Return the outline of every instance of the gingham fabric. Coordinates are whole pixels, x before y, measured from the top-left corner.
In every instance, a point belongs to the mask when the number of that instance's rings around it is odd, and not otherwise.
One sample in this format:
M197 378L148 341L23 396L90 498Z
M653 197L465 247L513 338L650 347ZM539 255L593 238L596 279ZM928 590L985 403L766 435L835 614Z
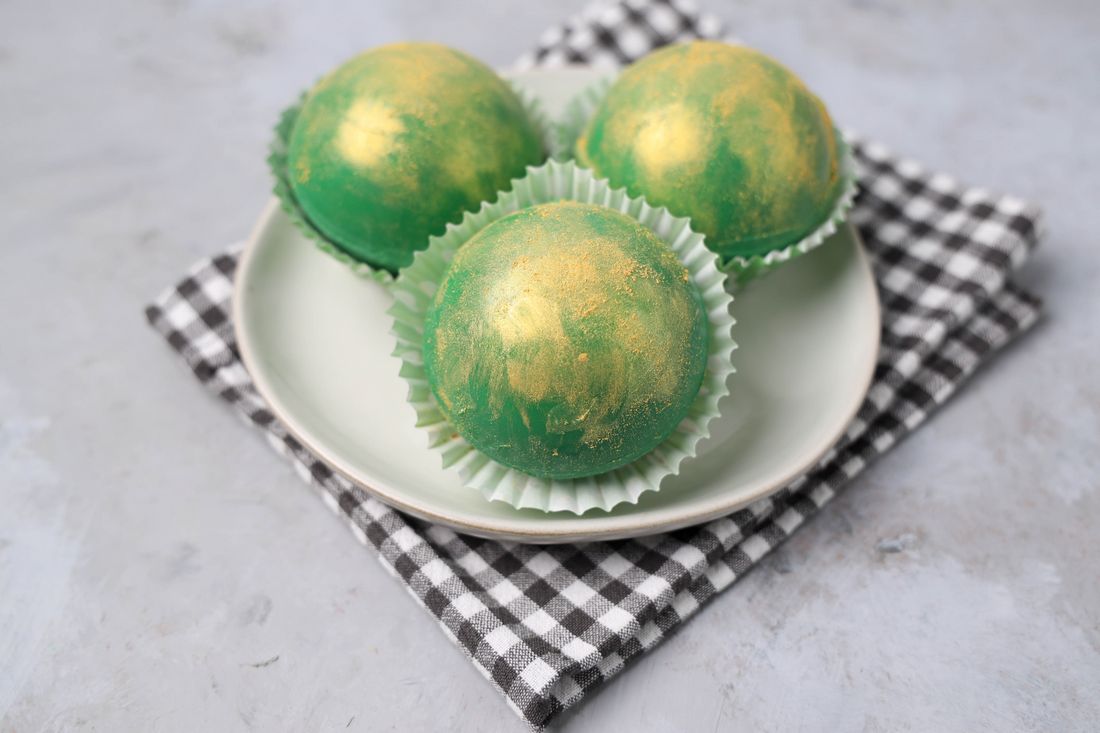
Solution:
M543 547L476 539L403 516L339 477L288 435L259 397L237 354L230 318L232 278L239 250L235 247L202 262L146 310L149 321L182 356L201 383L224 399L268 440L398 578L527 723L538 730L665 637L709 599L732 584L832 498L844 484L923 421L987 359L1031 325L1039 314L1039 301L1007 282L1036 242L1038 211L1018 199L962 187L947 176L929 173L873 144L853 139L862 190L852 216L873 256L883 315L882 347L873 386L847 434L814 470L775 495L726 518L669 534L605 543ZM523 63L626 62L672 39L723 35L721 25L674 2L633 2L602 6L547 34Z

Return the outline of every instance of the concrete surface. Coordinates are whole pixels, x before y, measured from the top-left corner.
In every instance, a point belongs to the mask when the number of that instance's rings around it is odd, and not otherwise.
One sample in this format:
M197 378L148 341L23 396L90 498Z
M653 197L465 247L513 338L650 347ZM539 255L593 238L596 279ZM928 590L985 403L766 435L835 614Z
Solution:
M523 730L496 693L282 461L193 380L142 320L141 307L196 259L245 234L269 194L263 151L278 109L322 71L360 48L403 37L438 38L504 66L579 2L444 4L428 0L333 4L286 0L266 4L189 1L75 3L13 0L0 5L0 97L3 101L0 252L0 730ZM842 122L961 178L1043 202L1050 235L1022 279L1049 302L1046 322L984 372L939 416L870 471L809 526L671 639L562 722L567 730L1021 730L1100 730L1100 531L1100 316L1097 194L1100 189L1100 15L1094 2L839 1L810 3L748 1L710 7L733 21L741 37L788 62L822 95Z

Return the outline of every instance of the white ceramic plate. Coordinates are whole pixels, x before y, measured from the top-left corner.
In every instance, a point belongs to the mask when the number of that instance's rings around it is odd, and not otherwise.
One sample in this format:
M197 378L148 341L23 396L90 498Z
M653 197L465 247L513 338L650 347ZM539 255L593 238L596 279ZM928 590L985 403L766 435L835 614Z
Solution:
M853 228L844 228L825 245L756 283L734 303L737 371L709 439L701 443L699 458L685 462L681 475L667 479L660 492L645 494L637 504L577 515L514 509L503 503L485 501L477 491L462 486L456 472L442 470L439 453L428 449L426 434L415 428L415 413L405 400L406 384L399 378L387 310L391 298L382 286L359 277L303 239L272 200L261 215L238 268L233 317L242 357L260 393L292 434L335 469L387 503L413 515L479 536L539 543L583 541L629 537L680 528L725 515L775 491L807 469L838 439L862 402L873 373L880 328L877 296L870 265ZM571 95L596 78L584 68L525 73L515 78L538 94L551 115L557 115Z

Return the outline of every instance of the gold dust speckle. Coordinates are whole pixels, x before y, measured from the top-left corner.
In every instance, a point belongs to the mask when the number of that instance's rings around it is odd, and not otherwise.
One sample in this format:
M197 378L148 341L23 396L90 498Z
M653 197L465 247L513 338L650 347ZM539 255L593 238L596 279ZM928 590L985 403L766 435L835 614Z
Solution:
M634 118L639 127L635 130L635 153L648 176L659 178L674 170L686 167L691 174L701 173L707 159L709 144L708 127L698 121L690 109L681 104L674 104L665 108L651 112L643 118Z
M295 168L296 178L299 183L306 183L310 180L311 174L311 168L309 162L303 159L301 159L296 162Z
M336 146L344 158L353 164L364 167L370 167L392 151L396 144L395 139L404 129L404 125L394 111L387 106L374 100L363 99L357 101L349 108L336 133Z

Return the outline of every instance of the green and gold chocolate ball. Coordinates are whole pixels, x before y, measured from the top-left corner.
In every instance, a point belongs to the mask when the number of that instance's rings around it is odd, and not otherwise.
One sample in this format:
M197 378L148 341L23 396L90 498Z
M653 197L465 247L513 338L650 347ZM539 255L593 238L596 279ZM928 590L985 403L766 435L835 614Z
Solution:
M540 135L516 93L494 71L469 56L440 45L425 43L406 43L384 46L361 54L324 77L308 94L291 131L288 152L288 174L295 199L312 224L341 249L360 261L393 271L411 263L414 251L426 248L429 236L443 233L448 222L458 221L466 210L475 209L524 173L526 166L540 163L544 157Z
M534 476L562 479L594 475L623 466L647 453L670 435L687 413L700 388L708 357L708 328L701 293L673 251L651 231L627 215L599 206L568 201L530 207L493 222L460 247L438 290L425 322L424 360L429 382L440 408L459 434L494 461Z
M831 119L823 104L792 72L765 55L745 47L710 41L698 41L664 48L629 66L613 83L576 144L577 160L635 196L645 196L649 203L667 207L674 215L691 217L692 227L706 236L706 244L723 259L760 254L796 243L826 221L842 190L837 141Z

